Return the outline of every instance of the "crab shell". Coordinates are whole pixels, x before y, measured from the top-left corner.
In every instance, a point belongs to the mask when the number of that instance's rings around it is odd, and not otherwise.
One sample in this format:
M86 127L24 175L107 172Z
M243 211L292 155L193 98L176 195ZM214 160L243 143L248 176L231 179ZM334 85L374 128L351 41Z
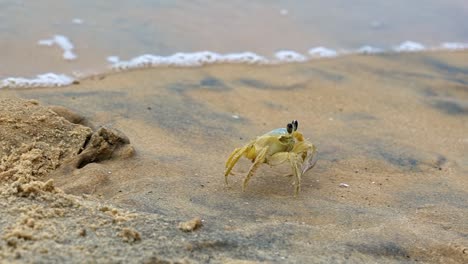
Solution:
M288 160L293 170L293 175L296 176L296 195L300 190L301 182L301 178L303 174L314 166L317 160L316 147L311 143L304 139L303 135L297 131L290 132L285 128L278 128L267 133L250 142L241 148L236 148L231 154L226 163L225 180L227 185L227 178L237 161L243 156L253 161L253 163L243 182L244 191L248 182L256 170L262 163L266 163L272 166L282 164Z
M301 145L301 142L307 146L312 145L315 151L311 152L302 152L306 155L303 157L302 170L302 174L303 174L314 167L318 159L318 155L317 155L315 146L309 142L304 140L303 134L297 131L293 131L292 135L295 140L292 144L292 149L289 142L288 144L289 148L285 151L290 151L294 149L294 145L297 144ZM285 137L289 134L286 128L277 128L261 136L256 140L266 137L276 137L281 143L281 137ZM270 143L274 146L278 146L278 142L275 142L275 140L270 139ZM295 152L298 152L299 148L297 146ZM280 152L285 150L279 150L276 152L272 152L275 153Z

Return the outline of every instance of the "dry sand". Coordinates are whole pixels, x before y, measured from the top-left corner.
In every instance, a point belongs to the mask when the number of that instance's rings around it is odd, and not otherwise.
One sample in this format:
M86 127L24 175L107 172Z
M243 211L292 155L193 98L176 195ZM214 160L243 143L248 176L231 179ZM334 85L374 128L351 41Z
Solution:
M0 227L0 258L9 262L132 262L165 263L156 261L232 263L270 262L292 263L369 262L387 263L396 262L462 263L468 260L468 52L344 57L307 63L265 67L238 65L219 65L188 69L158 68L111 75L87 80L71 87L0 91L1 174ZM224 187L224 161L233 149L272 129L282 126L296 118L304 135L318 147L320 158L315 168L304 175L302 191L298 197L293 196L292 179L282 176L290 172L287 166L260 168L245 192L241 191L240 183L249 166L248 161L242 159L235 168L228 187ZM179 224L199 217L203 224L191 232L179 231Z

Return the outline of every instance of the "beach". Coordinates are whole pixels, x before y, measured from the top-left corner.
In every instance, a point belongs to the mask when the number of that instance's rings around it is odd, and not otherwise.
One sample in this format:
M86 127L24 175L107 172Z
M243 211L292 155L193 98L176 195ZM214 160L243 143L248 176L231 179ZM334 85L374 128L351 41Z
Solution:
M415 54L361 55L303 63L268 66L216 65L197 68L159 68L133 71L82 80L77 84L62 88L6 89L0 91L1 97L16 100L33 100L37 107L62 106L82 117L74 119L96 131L101 126L124 133L134 150L124 155L114 155L81 166L60 165L35 179L47 183L51 178L58 193L45 190L35 195L70 200L81 205L56 204L52 207L61 212L47 217L31 213L39 208L48 211L56 199L41 199L8 194L0 223L4 236L0 243L2 258L12 261L54 261L151 262L156 260L227 263L282 262L430 262L459 263L467 260L467 158L467 52L428 52ZM295 197L288 166L261 166L243 193L241 182L250 165L246 159L241 159L230 176L228 187L224 183L224 162L232 150L275 128L284 126L293 119L299 120L299 129L318 149L318 164L303 176L302 191ZM178 229L177 224L197 217L202 220L202 227L187 233ZM27 231L31 238L5 234L16 228ZM28 228L25 215L42 224Z
M316 1L147 1L24 1L0 0L0 229L0 263L415 263L468 263L468 54L467 3L461 0L437 1ZM313 151L295 154L293 145L283 149L290 161L276 164L266 151L267 163L260 164L243 191L243 182L254 161L241 157L226 178L226 164L231 153L273 130L285 132L298 120L298 130L317 150L317 164L302 175L300 192L295 193L298 180L295 162L306 163ZM294 135L292 143L296 146L303 140ZM279 141L292 139L285 134Z

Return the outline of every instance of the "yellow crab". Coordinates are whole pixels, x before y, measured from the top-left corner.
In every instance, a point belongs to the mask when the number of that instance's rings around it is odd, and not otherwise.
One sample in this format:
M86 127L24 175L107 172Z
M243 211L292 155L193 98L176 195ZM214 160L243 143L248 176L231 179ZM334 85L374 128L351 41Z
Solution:
M243 181L243 192L256 169L263 163L267 163L271 166L282 164L288 160L290 164L294 175L296 179L295 184L295 196L299 193L301 186L301 178L303 174L314 166L317 160L317 149L313 144L304 139L303 134L297 131L298 125L298 121L294 120L287 124L286 128L278 128L267 133L250 142L241 148L236 148L229 157L226 162L225 180L228 185L228 176L240 157L244 156L253 162L246 176Z

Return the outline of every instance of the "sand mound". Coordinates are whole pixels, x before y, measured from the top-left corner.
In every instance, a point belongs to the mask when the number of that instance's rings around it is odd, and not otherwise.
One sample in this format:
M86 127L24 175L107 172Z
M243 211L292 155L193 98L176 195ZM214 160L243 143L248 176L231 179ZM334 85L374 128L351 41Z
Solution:
M92 132L90 128L79 125L73 124L64 119L48 108L41 106L35 101L28 101L5 99L1 99L0 104L0 180L3 182L13 180L17 180L21 177L32 178L40 178L60 166L63 162L76 156L82 149L87 138L91 136Z
M69 122L75 120L83 121L77 115L63 109L57 113L51 109L39 105L37 101L27 101L16 99L0 99L0 213L1 217L0 226L3 230L0 242L0 259L18 259L25 255L45 254L52 253L63 241L87 236L87 230L100 230L107 237L131 243L141 239L139 233L125 223L136 216L118 209L105 206L68 194L55 187L52 179L47 179L47 175L57 169L67 170L82 167L91 162L97 162L115 157L130 157L134 152L127 137L117 131L107 128L100 128L94 134L91 128ZM72 245L67 252L74 253L84 250ZM66 118L59 114L67 113Z
M65 164L65 167L80 168L91 162L98 162L118 156L123 157L129 157L133 155L133 149L129 144L129 139L121 133L115 130L103 127L94 132L90 128L71 122L82 123L83 118L62 107L47 108L39 105L37 101L30 101L7 99L0 99L0 183L10 183L14 190L9 190L24 195L34 194L43 191L51 192L55 190L51 181L45 183L36 181L41 179L50 172Z

